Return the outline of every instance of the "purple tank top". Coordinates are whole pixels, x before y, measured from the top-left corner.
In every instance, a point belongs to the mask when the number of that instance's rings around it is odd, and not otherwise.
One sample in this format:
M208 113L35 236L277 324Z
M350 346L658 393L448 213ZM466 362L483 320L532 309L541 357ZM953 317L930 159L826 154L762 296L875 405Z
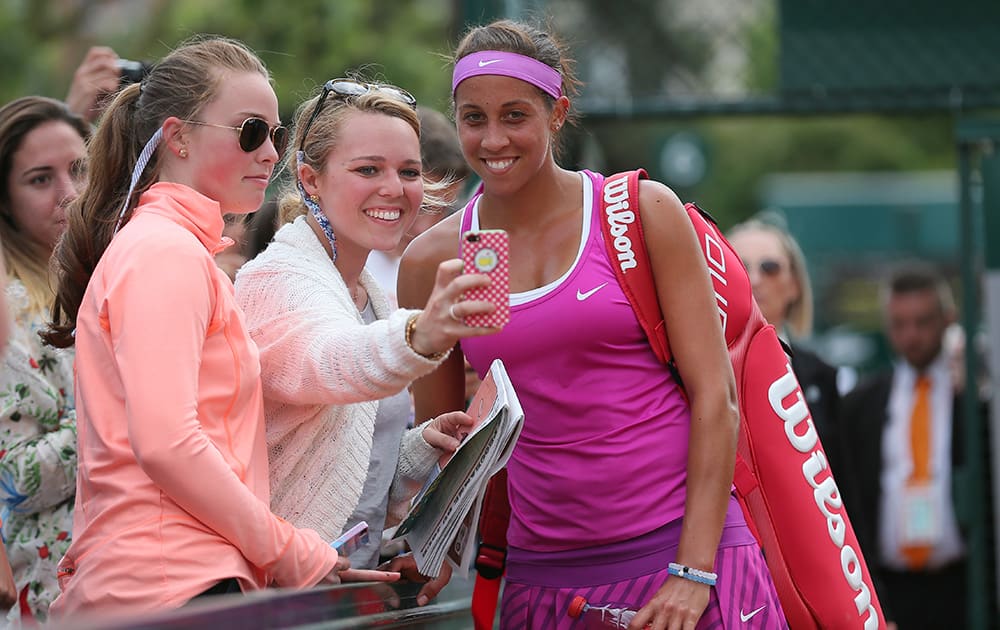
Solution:
M507 540L512 547L541 552L570 550L622 541L647 533L679 517L683 514L690 411L675 382L653 353L609 262L601 232L599 205L595 204L604 176L585 171L581 173L584 196L582 243L576 261L563 277L544 287L511 296L511 321L499 334L462 340L462 350L481 377L495 357L503 360L526 415L521 436L508 464L509 492L512 511ZM478 196L466 206L461 231L478 228Z

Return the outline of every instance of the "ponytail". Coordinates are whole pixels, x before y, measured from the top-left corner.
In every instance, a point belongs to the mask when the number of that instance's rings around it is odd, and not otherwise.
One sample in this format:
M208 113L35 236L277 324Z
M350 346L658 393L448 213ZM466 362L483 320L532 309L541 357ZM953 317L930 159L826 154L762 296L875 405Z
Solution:
M89 178L85 190L67 211L67 229L53 253L54 272L57 282L56 297L48 330L41 335L45 342L56 347L73 346L78 311L94 270L114 236L122 207L126 208L122 226L130 219L139 198L159 177L161 151L154 151L136 184L133 194L127 199L132 171L145 145L167 118L173 116L186 120L194 118L199 110L216 97L221 74L226 71L257 72L266 77L268 73L259 58L242 43L228 38L213 36L198 36L178 48L157 64L142 82L130 85L119 92L105 112L88 148Z
M136 83L126 87L116 96L104 113L99 126L91 139L88 151L90 157L88 182L84 191L71 205L67 212L67 229L55 248L52 261L58 289L52 311L52 323L42 337L45 342L57 347L72 346L77 314L92 273L111 240L118 212L124 203L129 179L121 174L130 172L144 141L137 137L133 119L140 94L140 84ZM145 172L129 205L134 206L134 200L154 182L156 169L152 167Z

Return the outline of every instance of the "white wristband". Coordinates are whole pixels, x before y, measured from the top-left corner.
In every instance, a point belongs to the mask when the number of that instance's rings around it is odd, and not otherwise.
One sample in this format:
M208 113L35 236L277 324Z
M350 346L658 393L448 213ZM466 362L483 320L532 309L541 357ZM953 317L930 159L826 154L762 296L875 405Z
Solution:
M711 586L716 585L718 577L716 573L704 571L676 563L668 563L668 574L693 581Z

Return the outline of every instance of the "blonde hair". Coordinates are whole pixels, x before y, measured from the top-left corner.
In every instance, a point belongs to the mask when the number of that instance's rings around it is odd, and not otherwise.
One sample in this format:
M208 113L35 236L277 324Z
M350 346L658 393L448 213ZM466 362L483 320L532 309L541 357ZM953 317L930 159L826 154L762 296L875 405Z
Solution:
M736 225L727 232L727 238L732 239L736 234L755 231L769 233L775 235L789 261L790 271L799 288L799 296L787 306L785 314L786 324L794 338L807 338L812 334L813 324L813 294L804 255L797 242L788 231L777 225L757 219L750 219Z
M321 174L325 169L328 157L338 144L344 124L350 115L357 112L380 114L401 119L413 129L419 140L421 132L420 121L417 110L402 101L377 90L373 90L361 95L344 98L334 94L328 94L319 113L307 131L305 127L323 93L306 100L298 107L294 117L292 139L289 145L294 149L288 152L285 166L292 174L291 180L282 193L279 203L279 220L282 224L290 222L299 216L307 214L308 210L297 188L297 151L302 146L303 162ZM422 177L424 195L421 211L438 212L448 205L441 195L454 180L450 178L440 181L433 181L426 176ZM373 83L365 79L352 77L356 81L363 83ZM303 143L302 134L306 131L308 135Z
M0 108L0 243L8 277L20 281L26 289L29 310L46 315L55 295L50 274L49 262L52 252L47 244L37 242L26 237L15 220L8 185L15 155L20 148L27 135L42 124L54 121L65 122L86 140L90 129L82 118L71 112L63 102L35 95L17 99Z

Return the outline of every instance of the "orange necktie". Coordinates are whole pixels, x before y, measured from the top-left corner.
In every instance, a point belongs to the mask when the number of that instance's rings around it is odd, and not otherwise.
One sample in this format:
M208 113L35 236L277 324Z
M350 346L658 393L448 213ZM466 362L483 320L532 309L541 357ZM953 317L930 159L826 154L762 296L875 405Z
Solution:
M910 442L913 470L908 482L908 486L925 486L931 481L930 462L930 442L931 438L930 417L930 379L922 374L916 379L910 427ZM926 565L932 550L930 545L919 545L907 546L903 545L901 551L911 569L921 569Z

